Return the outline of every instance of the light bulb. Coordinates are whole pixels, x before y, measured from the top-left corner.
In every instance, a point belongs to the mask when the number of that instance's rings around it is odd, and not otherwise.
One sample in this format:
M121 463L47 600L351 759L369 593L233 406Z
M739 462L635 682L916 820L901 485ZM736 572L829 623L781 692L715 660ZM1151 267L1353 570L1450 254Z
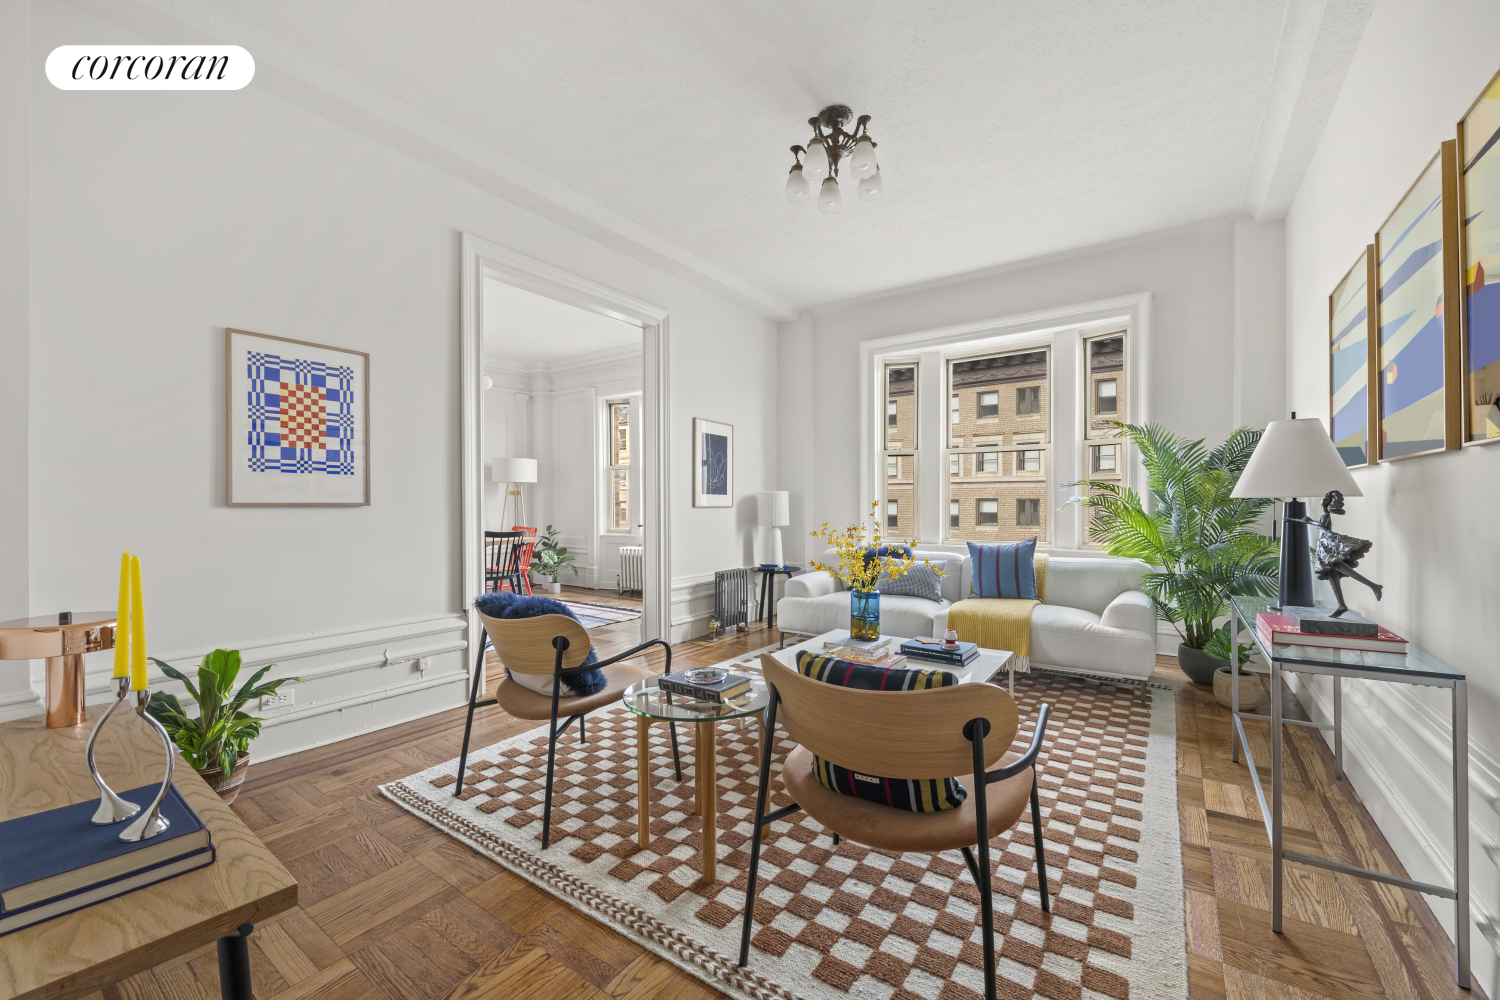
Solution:
M838 185L832 176L824 179L821 185L818 203L820 211L826 214L835 214L841 209L841 193Z
M873 141L867 135L860 138L855 146L851 156L851 168L857 177L864 178L874 174L878 168Z
M803 164L803 173L809 181L816 182L828 176L829 172L829 160L826 149L819 139L815 138L809 141Z
M861 179L858 186L858 192L860 199L868 201L875 201L880 199L883 193L883 183L880 171L877 169L874 173Z
M803 175L803 169L801 165L795 165L789 172L785 190L785 195L788 202L795 205L807 203L810 195L810 186L808 181Z

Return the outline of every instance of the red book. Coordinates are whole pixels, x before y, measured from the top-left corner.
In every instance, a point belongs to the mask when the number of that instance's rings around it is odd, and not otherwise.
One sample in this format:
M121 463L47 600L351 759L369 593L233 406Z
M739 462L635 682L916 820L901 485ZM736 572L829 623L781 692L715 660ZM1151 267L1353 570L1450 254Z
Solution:
M1303 632L1282 615L1267 613L1257 613L1256 626L1260 636L1274 647L1281 645L1295 645L1319 647L1333 649L1352 649L1402 655L1406 653L1407 641L1379 625L1377 637L1362 637Z

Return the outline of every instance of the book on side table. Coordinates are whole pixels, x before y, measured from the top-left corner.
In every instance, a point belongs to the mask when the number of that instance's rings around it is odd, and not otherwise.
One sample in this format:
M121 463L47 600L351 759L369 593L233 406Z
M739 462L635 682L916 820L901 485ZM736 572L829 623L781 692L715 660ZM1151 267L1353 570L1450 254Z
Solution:
M750 678L726 673L721 680L710 682L695 681L688 678L692 670L685 670L664 675L657 680L659 689L671 695L692 700L722 704L729 704L751 690L752 682Z
M98 827L89 822L99 803L90 800L1 822L0 828L0 936L213 863L215 855L210 833L175 787L170 785L160 809L170 826L156 837L133 843L119 841L125 822ZM121 793L121 797L146 809L161 785L155 783Z
M1381 626L1376 637L1371 637L1305 632L1283 615L1261 611L1256 617L1256 629L1262 640L1269 645L1277 656L1296 659L1331 660L1356 665L1400 667L1405 664L1407 641Z

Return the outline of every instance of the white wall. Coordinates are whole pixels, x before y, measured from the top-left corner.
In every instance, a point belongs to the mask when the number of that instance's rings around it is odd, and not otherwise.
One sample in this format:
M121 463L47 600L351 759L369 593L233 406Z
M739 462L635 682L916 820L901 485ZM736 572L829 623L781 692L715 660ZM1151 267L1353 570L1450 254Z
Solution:
M1151 294L1151 342L1148 347L1149 417L1180 433L1219 442L1236 426L1236 330L1242 326L1250 343L1267 340L1280 353L1281 326L1238 306L1236 301L1281 304L1281 271L1264 265L1267 257L1280 260L1257 224L1227 218L885 294L818 307L781 326L783 431L778 452L783 488L792 491L792 526L786 530L789 560L805 560L808 530L826 520L838 526L859 517L859 346L861 342L901 334L1014 316L1140 293ZM1246 389L1245 417L1255 419L1281 411L1282 388L1278 372Z
M4 369L29 369L27 497L0 492L0 525L29 524L31 550L25 588L0 590L0 616L112 607L118 552L131 546L145 561L152 653L184 664L214 645L238 646L305 677L294 714L274 720L257 749L264 756L335 739L460 703L466 666L459 603L458 234L472 232L670 310L673 575L686 580L742 560L731 512L690 509L690 418L707 415L738 426L736 480L742 492L770 488L774 467L774 327L750 312L511 205L253 87L234 93L62 93L44 82L42 61L57 44L143 41L62 4L40 0L31 7L29 144L6 89L3 212L15 208L19 159L30 158L30 327L18 348L7 322ZM350 509L224 507L223 327L227 326L371 352L372 505ZM3 448L16 455L12 396L6 394ZM103 659L90 664L91 697L103 694ZM0 717L36 713L35 698L25 705L0 704ZM5 226L0 253L14 252L14 230Z
M1374 10L1332 116L1286 221L1288 406L1328 421L1328 295L1444 140L1453 138L1457 121L1500 65L1500 6L1489 0L1452 0L1439 8L1422 0L1381 0ZM1344 588L1351 606L1379 620L1470 678L1471 796L1476 979L1492 995L1500 985L1496 954L1500 946L1500 814L1500 734L1500 677L1495 654L1500 638L1491 556L1500 550L1500 525L1487 516L1490 499L1500 493L1500 448L1477 447L1354 471L1364 497L1350 500L1339 530L1375 541L1360 570L1386 587L1380 604L1358 584ZM1452 882L1451 815L1446 691L1353 681L1343 703L1349 777L1409 871L1422 880ZM1303 699L1315 712L1331 713L1328 686L1324 683L1303 691ZM1452 933L1452 907L1433 898L1433 910Z

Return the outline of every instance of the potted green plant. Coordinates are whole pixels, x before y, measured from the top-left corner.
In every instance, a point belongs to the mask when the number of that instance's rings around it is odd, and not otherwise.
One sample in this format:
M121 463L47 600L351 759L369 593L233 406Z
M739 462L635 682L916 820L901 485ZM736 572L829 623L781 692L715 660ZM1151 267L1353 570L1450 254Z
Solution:
M1083 480L1068 485L1086 487L1087 493L1068 501L1090 510L1089 537L1111 555L1142 559L1153 568L1143 576L1143 589L1153 598L1159 617L1173 626L1183 640L1178 648L1179 667L1195 683L1211 685L1216 668L1225 664L1204 651L1215 631L1215 620L1228 613L1229 594L1265 595L1275 593L1278 569L1278 542L1255 531L1256 524L1273 500L1232 498L1234 487L1262 433L1241 426L1219 447L1210 452L1201 440L1189 441L1156 424L1114 424L1138 450L1148 475L1149 509L1143 496L1121 483Z
M1223 665L1216 667L1213 678L1213 688L1216 701L1225 708L1232 708L1234 703L1231 685L1239 685L1238 703L1241 710L1253 709L1259 705L1266 695L1258 674L1245 668L1253 653L1253 646L1241 643L1237 645L1234 669L1231 674L1229 643L1229 627L1227 623L1216 629L1203 652L1216 661L1222 661Z
M545 531L539 539L534 549L530 569L548 577L549 581L545 586L546 592L554 594L560 593L561 587L558 578L563 568L567 567L576 578L579 572L573 564L575 557L569 553L567 548L558 544L557 533L552 525L548 524Z
M200 710L198 717L190 719L177 697L161 691L153 692L146 710L164 726L184 758L227 803L233 803L245 779L249 764L248 742L260 734L262 720L244 713L243 707L253 699L274 695L283 683L300 682L300 678L283 678L261 684L260 680L275 664L264 666L231 694L241 663L241 651L217 649L205 655L199 665L197 686L184 674L158 658L150 658L168 676L183 683Z

